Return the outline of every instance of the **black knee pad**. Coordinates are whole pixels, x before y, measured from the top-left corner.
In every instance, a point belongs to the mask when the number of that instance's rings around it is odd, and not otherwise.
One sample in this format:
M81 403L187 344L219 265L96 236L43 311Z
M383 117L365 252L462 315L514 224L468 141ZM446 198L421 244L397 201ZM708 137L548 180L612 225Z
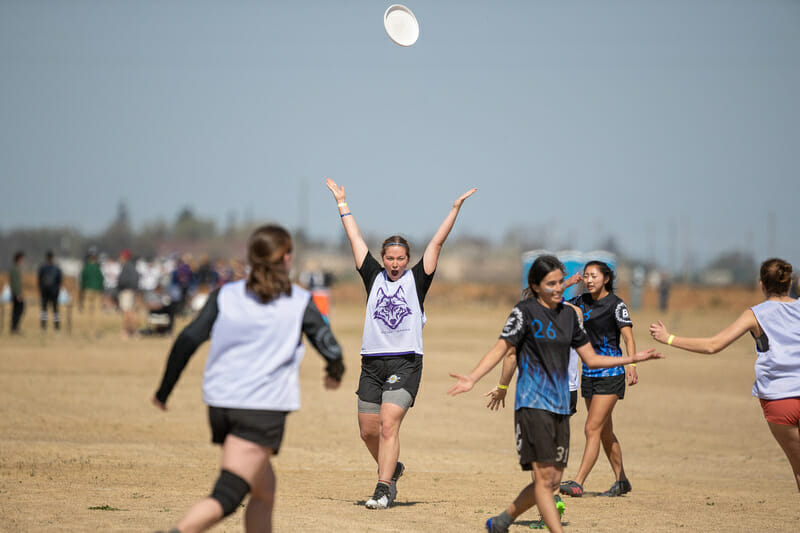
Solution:
M237 475L223 468L210 497L218 501L221 505L223 509L223 516L225 517L235 512L241 502L250 491L250 485L243 479Z

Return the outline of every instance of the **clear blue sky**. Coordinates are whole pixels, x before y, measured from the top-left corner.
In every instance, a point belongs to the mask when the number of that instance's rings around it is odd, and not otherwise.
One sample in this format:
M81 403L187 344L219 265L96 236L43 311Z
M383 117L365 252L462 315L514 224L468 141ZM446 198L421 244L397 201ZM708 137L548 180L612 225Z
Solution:
M322 181L329 175L347 187L349 203L364 231L377 236L399 231L417 239L430 235L456 197L472 185L480 190L463 208L456 231L498 239L512 226L540 232L553 247L570 238L575 246L587 251L612 234L626 253L675 265L669 254L687 249L699 264L729 249L780 255L800 266L798 227L800 124L800 2L769 0L490 1L408 0L422 27L418 43L407 49L392 44L383 32L382 17L388 1L0 0L0 229L68 224L89 233L101 230L113 219L119 200L127 201L135 227L160 218L171 221L184 205L223 224L230 214L305 226L312 235L335 238L341 234L335 206Z

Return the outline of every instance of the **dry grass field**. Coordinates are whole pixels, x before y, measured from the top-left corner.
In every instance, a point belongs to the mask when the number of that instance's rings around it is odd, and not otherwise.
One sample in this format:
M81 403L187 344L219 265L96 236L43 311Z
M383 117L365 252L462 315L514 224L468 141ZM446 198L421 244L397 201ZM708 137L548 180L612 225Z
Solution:
M75 313L71 334L39 334L37 307L29 301L22 337L8 337L6 311L0 350L0 531L150 531L169 528L192 502L208 493L218 472L218 449L210 444L200 385L207 344L192 359L163 413L150 404L170 346L170 339L119 340L119 317L105 314L99 321L103 336L94 339L87 334L85 317ZM500 511L530 479L517 466L510 406L500 413L487 411L482 394L494 385L499 369L468 395L446 397L450 371L468 372L496 339L504 323L515 290L495 300L479 290L434 285L427 308L429 318L425 333L425 368L421 392L401 431L401 457L408 469L399 484L398 505L387 511L367 511L363 505L375 486L375 466L358 437L355 410L363 309L357 289L344 288L334 293L333 328L346 351L347 374L340 391L322 390L322 360L310 349L302 366L303 408L289 417L283 448L274 462L279 481L274 525L277 531L368 532L448 532L481 531L486 518ZM616 532L623 531L800 531L800 499L787 460L770 435L756 399L751 396L754 355L752 341L742 339L722 354L704 357L666 348L667 359L640 365L641 383L630 390L615 412L615 426L634 491L622 498L594 497L613 483L610 466L602 455L585 485L587 496L567 500L563 521L568 531ZM650 307L632 313L638 347L652 346L646 326L659 316L680 335L701 335L714 332L734 319L748 303L758 302L758 294L747 291L735 298L729 291L705 299L706 305L685 306L676 292L676 309L662 316ZM576 472L584 444L582 429L585 413L582 402L572 421L572 444L566 479ZM242 531L241 511L220 524L214 531ZM522 533L539 514L533 509L510 529Z

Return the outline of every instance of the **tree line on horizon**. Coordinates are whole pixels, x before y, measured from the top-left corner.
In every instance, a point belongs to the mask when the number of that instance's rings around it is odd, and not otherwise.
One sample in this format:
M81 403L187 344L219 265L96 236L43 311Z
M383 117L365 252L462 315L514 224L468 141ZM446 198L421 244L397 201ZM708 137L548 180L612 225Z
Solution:
M115 217L103 231L93 235L86 235L74 227L54 227L20 228L0 232L0 255L9 266L16 251L22 250L30 260L28 265L35 264L50 250L58 257L84 258L90 246L109 256L116 256L124 249L130 249L137 257L154 258L163 243L188 244L199 244L212 256L224 255L220 250L229 249L231 242L245 242L250 232L262 222L248 220L238 224L231 216L224 229L220 230L212 218L197 215L191 207L182 207L171 224L162 219L146 223L138 232L132 227L129 210L125 202L119 202ZM735 283L750 284L757 276L757 263L752 254L741 251L729 251L719 255L699 270L706 269L726 270L731 272ZM537 236L544 232L516 226L507 230L499 246L519 251L548 248ZM341 241L315 240L302 229L291 229L296 246L300 249L312 247L332 251L348 248L344 234ZM496 246L488 238L465 235L455 238L449 247L466 246L488 250ZM636 262L657 268L658 266L626 257L613 237L609 237L598 247L618 255L619 263ZM682 275L688 282L697 277L698 272L683 272ZM364 235L367 242L379 242L379 237ZM569 243L565 244L550 249L568 249Z

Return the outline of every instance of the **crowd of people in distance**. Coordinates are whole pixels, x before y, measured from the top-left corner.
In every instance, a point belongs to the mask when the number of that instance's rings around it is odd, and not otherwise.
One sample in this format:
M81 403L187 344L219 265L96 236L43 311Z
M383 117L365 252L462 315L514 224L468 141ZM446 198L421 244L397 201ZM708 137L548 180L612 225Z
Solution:
M64 275L53 252L48 252L37 270L37 286L41 309L41 329L46 330L50 320L55 330L60 330L62 306L74 303L78 312L86 315L89 331L97 335L97 313L118 313L122 315L121 336L126 339L144 335L172 335L176 316L189 316L198 310L207 294L224 283L243 278L245 274L244 263L237 259L211 261L206 255L196 259L190 254L151 258L137 257L125 248L116 257L99 252L95 247L89 247L77 278L75 295L64 287ZM12 334L20 334L20 326L25 307L26 297L23 281L26 258L24 251L19 251L14 256L10 270L7 300L12 304L10 330Z

